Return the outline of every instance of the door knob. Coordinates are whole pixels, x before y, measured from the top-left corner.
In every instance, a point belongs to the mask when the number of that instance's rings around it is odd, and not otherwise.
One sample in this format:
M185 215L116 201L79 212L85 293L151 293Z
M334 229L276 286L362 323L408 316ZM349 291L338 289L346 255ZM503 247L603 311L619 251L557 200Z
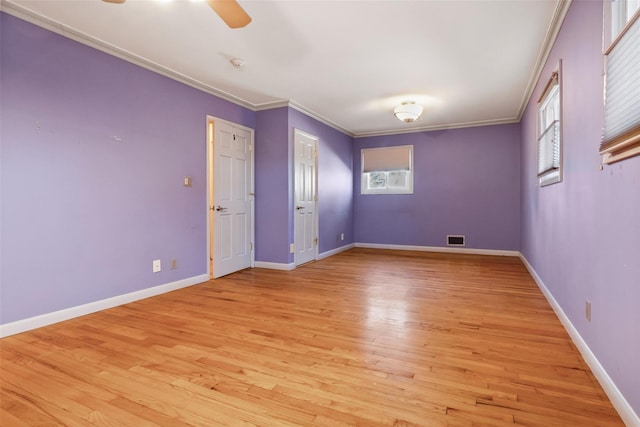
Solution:
M215 210L219 212L222 211L226 211L227 209L228 208L224 207L217 205L219 206L215 206Z
M297 205L296 207L296 211L297 210L305 209L305 207L303 206Z

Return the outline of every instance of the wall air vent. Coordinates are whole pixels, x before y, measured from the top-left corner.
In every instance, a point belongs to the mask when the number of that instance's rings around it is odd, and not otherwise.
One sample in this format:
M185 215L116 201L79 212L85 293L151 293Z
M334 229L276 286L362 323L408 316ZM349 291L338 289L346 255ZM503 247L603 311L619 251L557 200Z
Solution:
M459 246L464 247L465 245L465 236L463 235L447 235L447 245L450 246Z

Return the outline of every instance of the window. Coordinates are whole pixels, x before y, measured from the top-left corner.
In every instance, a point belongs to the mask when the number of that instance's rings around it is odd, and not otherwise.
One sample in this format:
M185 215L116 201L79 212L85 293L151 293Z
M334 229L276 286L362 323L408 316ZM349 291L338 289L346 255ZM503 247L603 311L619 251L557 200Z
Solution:
M640 0L612 0L610 2L611 12L610 10L611 20L609 43L614 40L620 35L624 28L631 20L636 12L640 7Z
M553 72L551 78L538 102L538 178L540 186L545 186L562 181L562 172L561 101L560 72L561 64L559 64L557 71Z
M400 146L380 148L362 149L361 165L362 169L361 186L361 194L413 194L413 145L407 145L405 146Z
M600 149L604 163L612 163L633 156L640 155L640 60L640 0L615 0L611 2L605 2L610 9L609 18L604 21L610 25L610 31L605 30L607 48L605 52L605 91L604 128L602 142Z

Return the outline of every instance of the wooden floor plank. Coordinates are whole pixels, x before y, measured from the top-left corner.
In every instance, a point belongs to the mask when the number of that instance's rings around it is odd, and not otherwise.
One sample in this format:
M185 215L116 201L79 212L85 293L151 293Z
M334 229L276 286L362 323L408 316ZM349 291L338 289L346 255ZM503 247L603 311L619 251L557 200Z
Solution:
M0 421L3 426L49 425L224 426L507 426L511 425L544 426L568 425L619 426L623 424L533 280L518 258L362 249L354 249L290 271L255 269L242 271L226 277L0 340Z

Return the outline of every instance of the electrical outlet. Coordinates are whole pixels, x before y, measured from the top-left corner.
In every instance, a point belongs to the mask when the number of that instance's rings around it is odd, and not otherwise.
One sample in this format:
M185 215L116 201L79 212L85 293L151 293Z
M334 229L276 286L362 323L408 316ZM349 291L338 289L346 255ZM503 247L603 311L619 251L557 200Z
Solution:
M295 253L295 245L296 244L292 243L290 245L290 252L291 254Z
M177 261L176 259L172 259L171 261L170 268L172 269L176 269L177 267Z
M161 270L161 261L159 260L154 260L152 265L154 273L162 271Z
M590 322L591 322L591 302L587 300L585 302L585 310L586 320Z
M341 233L340 236L340 240L343 241L344 241L344 233Z

